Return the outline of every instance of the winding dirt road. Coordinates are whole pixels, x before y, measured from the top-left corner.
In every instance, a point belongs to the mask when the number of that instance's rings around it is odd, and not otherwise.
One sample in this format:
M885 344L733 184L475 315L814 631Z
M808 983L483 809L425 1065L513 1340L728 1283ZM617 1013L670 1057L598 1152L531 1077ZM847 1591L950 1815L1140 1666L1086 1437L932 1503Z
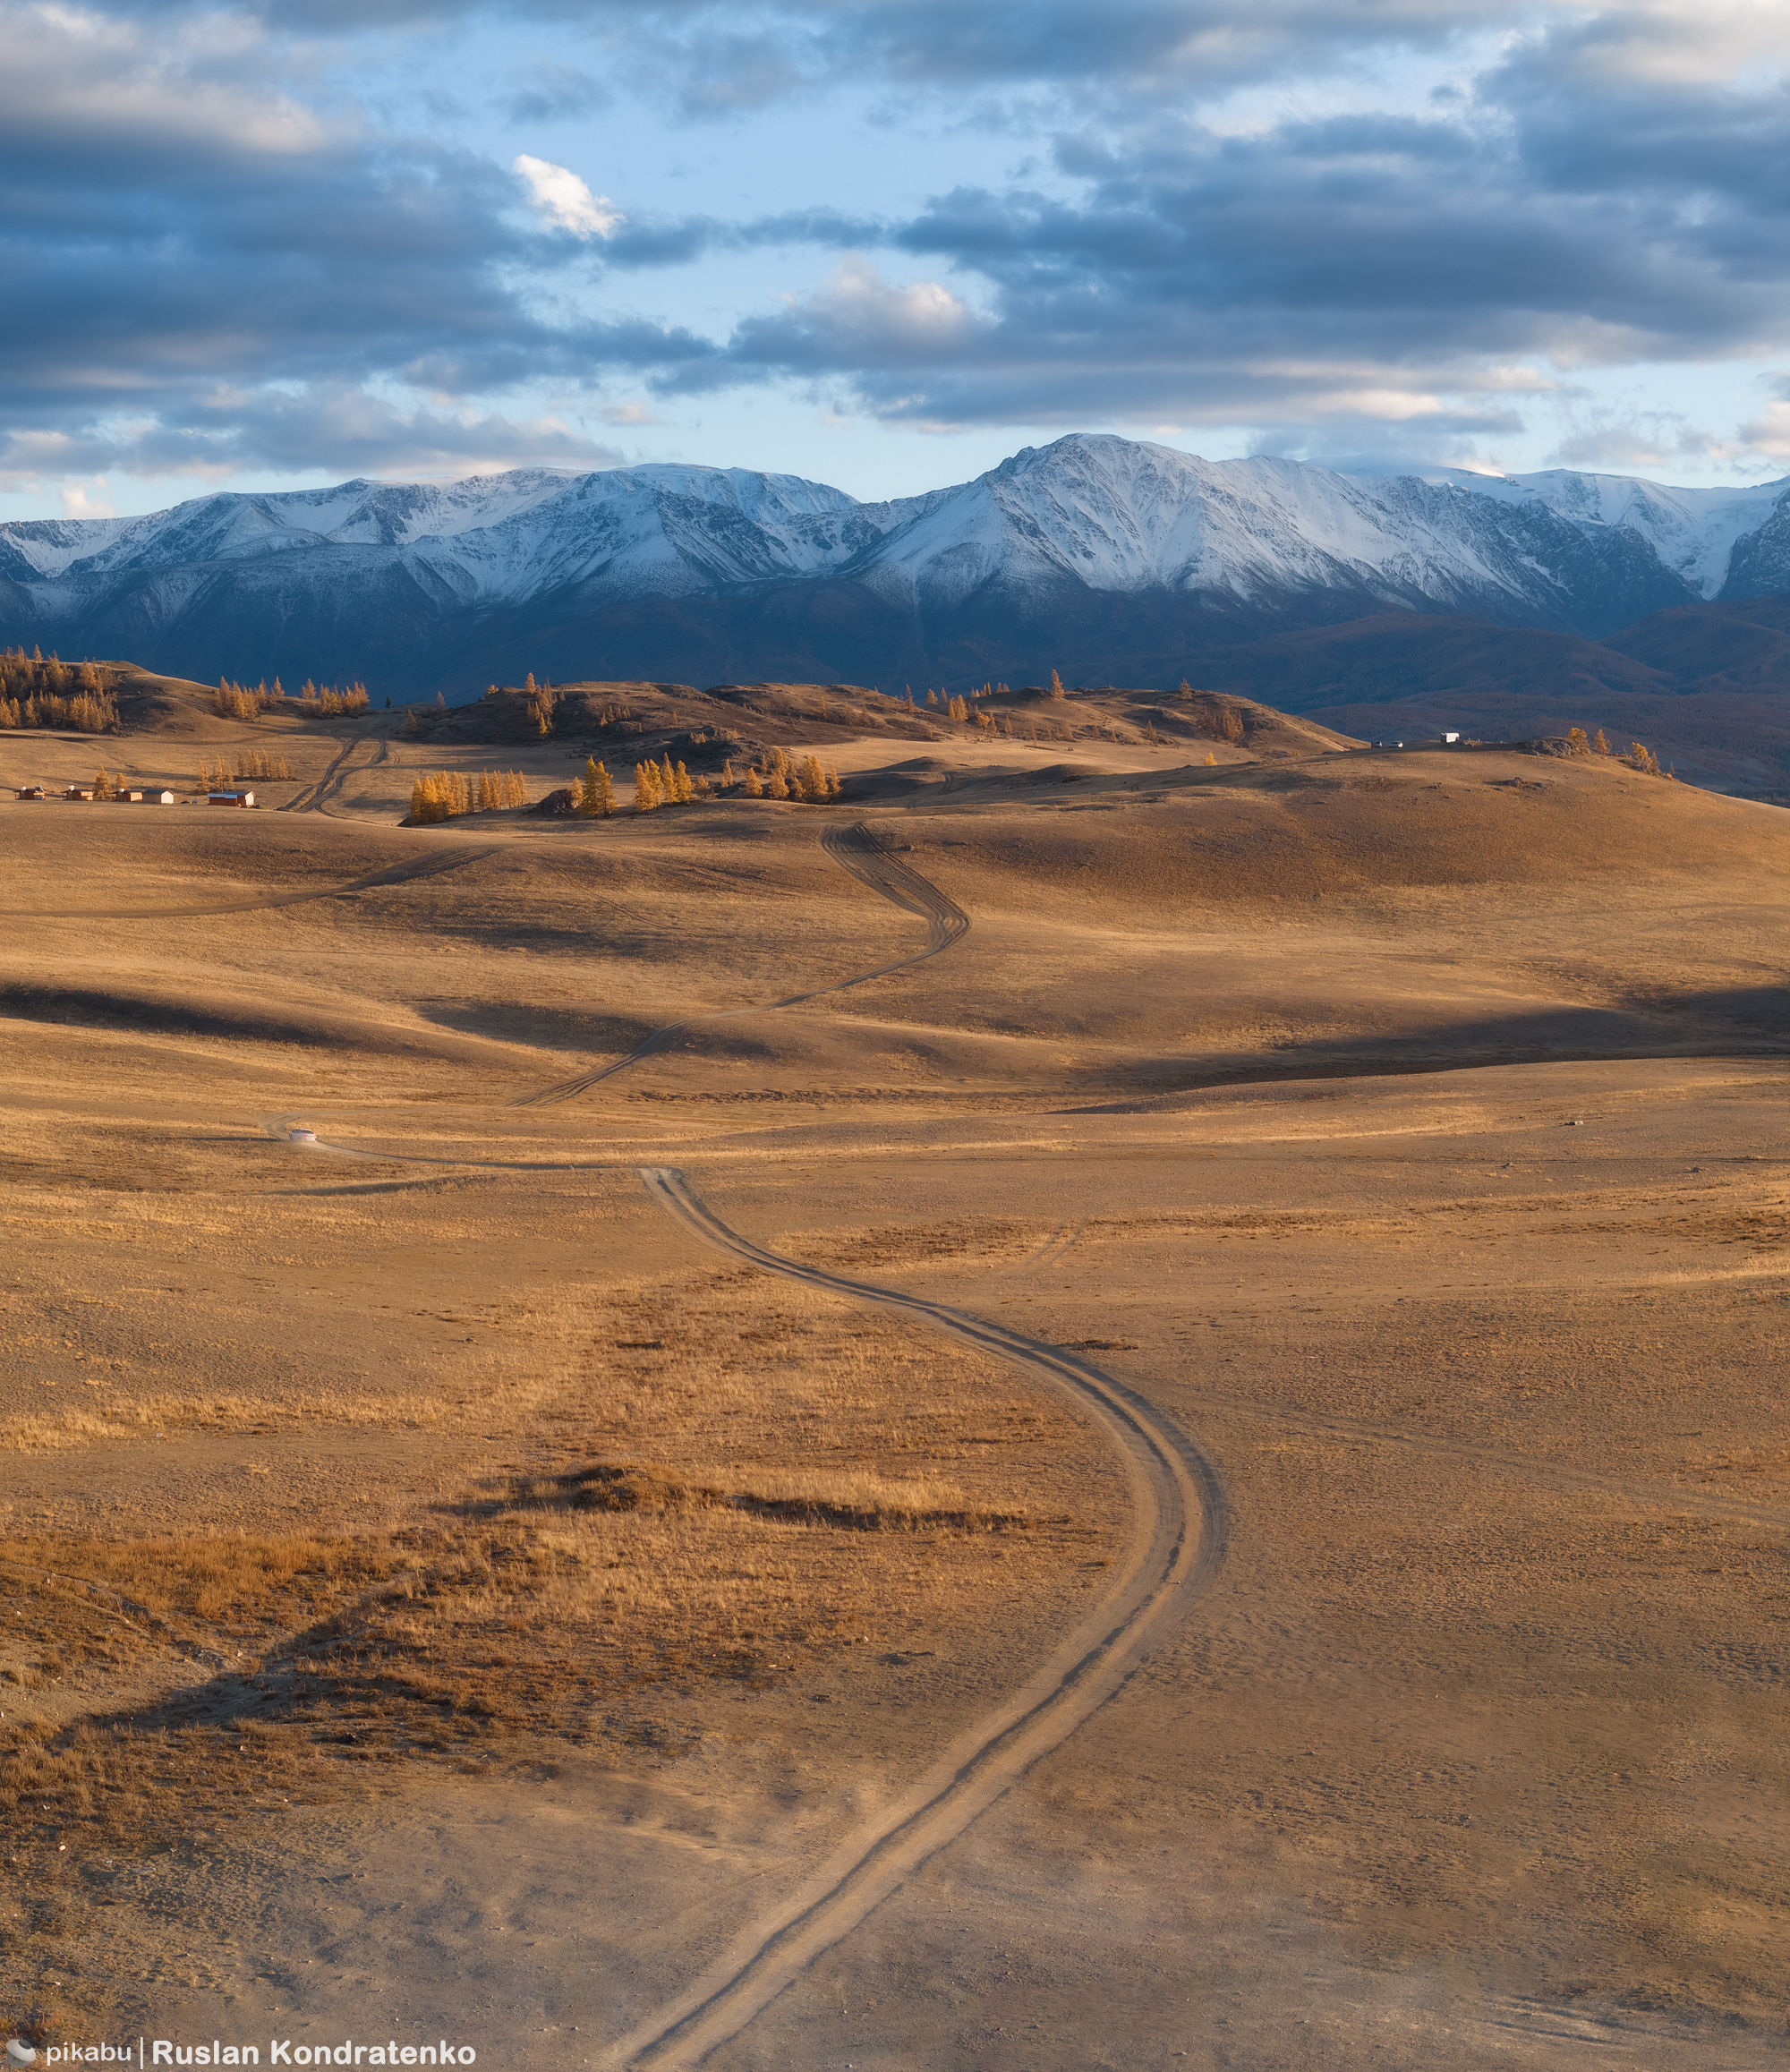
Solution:
M388 761L390 745L384 737L368 733L356 737L337 754L321 776L286 801L278 810L292 813L316 811L328 813L327 799L339 795L347 776L354 773L354 755L362 746L371 743L377 751L360 769L368 771Z
M1017 1692L959 1733L921 1778L842 1838L787 1897L763 1910L702 1975L613 2045L603 2061L614 2072L695 2067L751 2022L1113 1696L1153 1650L1167 1640L1219 1573L1227 1553L1232 1512L1216 1465L1165 1414L1122 1382L1068 1351L924 1297L836 1275L771 1250L725 1224L674 1167L646 1167L640 1176L657 1206L704 1244L733 1260L850 1300L908 1315L1017 1369L1069 1398L1097 1424L1123 1468L1130 1500L1130 1531L1103 1599ZM762 1013L845 990L926 960L962 939L970 924L963 911L859 826L827 830L823 843L840 866L929 927L923 950L818 990L721 1014ZM1212 1395L1204 1400L1215 1413L1308 1430L1342 1441L1446 1453L1521 1479L1633 1496L1641 1487L1563 1462L1539 1461L1419 1429ZM561 1102L666 1046L681 1030L720 1016L703 1016L657 1031L626 1058L526 1097L521 1105ZM1760 1508L1710 1492L1660 1488L1645 1492L1683 1508L1760 1518ZM1079 1224L1057 1232L1027 1266L1058 1259L1082 1234ZM483 1166L487 1162L397 1155L395 1162Z
M1115 1579L1097 1606L1017 1693L963 1732L907 1791L846 1838L797 1890L754 1922L705 1974L612 2049L610 2065L691 2067L745 2026L808 1966L856 1927L918 1867L962 1832L1034 1764L1061 1744L1121 1686L1149 1650L1169 1634L1217 1574L1225 1556L1231 1510L1215 1465L1148 1402L1100 1369L1057 1347L921 1297L839 1276L766 1249L728 1226L699 1199L676 1168L645 1168L641 1176L656 1202L705 1243L733 1259L851 1300L910 1315L980 1351L995 1355L1070 1398L1099 1424L1125 1469L1132 1498L1133 1527Z
M654 1030L632 1052L622 1058L518 1098L511 1106L550 1106L575 1098L595 1085L668 1048L687 1030L721 1019L780 1010L850 989L925 961L954 945L969 931L969 917L948 896L892 855L862 823L848 827L829 827L822 833L822 846L842 868L895 905L928 922L926 946L914 954L816 989L771 1001L701 1015Z
M429 854L353 880L310 890L260 895L245 900L180 908L92 909L18 909L15 919L74 918L159 919L274 909L407 883L460 869L498 853L497 845L483 848Z
M766 1249L721 1222L673 1168L644 1168L640 1176L657 1204L712 1249L762 1270L915 1317L1021 1370L1070 1398L1102 1428L1126 1473L1133 1514L1125 1549L1100 1600L1018 1692L956 1737L928 1770L880 1812L851 1831L795 1892L752 1923L711 1969L613 2048L611 2065L690 2066L745 2026L814 1960L839 1941L1114 1694L1152 1648L1168 1635L1220 1571L1227 1545L1231 1509L1215 1465L1145 1399L1093 1365L1046 1343L921 1297L833 1275ZM821 989L724 1014L763 1012L845 990L925 961L961 941L970 925L963 910L858 825L826 830L822 843L843 869L929 927L923 950ZM525 1098L518 1106L560 1102L661 1048L691 1021L657 1031L626 1058ZM362 1157L389 1155L320 1141L314 1148ZM264 1118L271 1133L285 1133L297 1118ZM1052 1241L1053 1250L1072 1244L1080 1226ZM400 1156L400 1163L488 1164Z

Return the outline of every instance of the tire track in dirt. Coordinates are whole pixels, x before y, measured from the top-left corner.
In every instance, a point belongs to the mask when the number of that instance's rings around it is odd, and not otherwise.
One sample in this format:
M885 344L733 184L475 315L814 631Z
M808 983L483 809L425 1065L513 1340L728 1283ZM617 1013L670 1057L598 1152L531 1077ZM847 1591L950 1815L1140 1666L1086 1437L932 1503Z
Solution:
M415 882L467 866L499 853L500 844L476 849L425 855L351 881L307 891L260 895L243 900L179 908L100 909L32 909L15 912L14 920L83 917L150 920L272 909Z
M1197 1408L1215 1417L1275 1425L1280 1428L1349 1444L1402 1449L1482 1466L1516 1480L1596 1493L1645 1507L1726 1518L1780 1531L1790 1528L1790 1510L1721 1491L1626 1478L1414 1427L1269 1404L1242 1397L1202 1393Z
M1220 1573L1227 1548L1231 1507L1216 1466L1145 1399L1087 1361L972 1314L901 1292L841 1277L768 1250L731 1229L699 1199L676 1168L644 1168L641 1177L658 1205L705 1243L732 1258L848 1299L913 1316L970 1346L1005 1360L1070 1398L1098 1423L1124 1466L1133 1498L1133 1532L1108 1593L1023 1686L990 1714L964 1729L926 1772L882 1812L849 1833L790 1896L759 1917L689 1989L611 2048L611 2066L691 2067L747 2025L788 1985L1104 1704L1173 1629Z
M610 2048L606 2064L660 2072L695 2065L745 2028L783 1991L1104 1704L1209 1587L1224 1560L1231 1522L1228 1498L1215 1466L1140 1394L1070 1352L922 1297L834 1275L771 1252L730 1229L706 1207L675 1168L647 1168L641 1175L657 1204L703 1241L732 1258L852 1300L905 1312L1058 1388L1095 1416L1118 1453L1134 1495L1133 1528L1121 1574L1095 1612L997 1710L963 1730L924 1775L878 1815L849 1832L787 1898L763 1913L700 1978ZM1443 1453L1514 1479L1544 1481L1628 1501L1781 1524L1781 1513L1714 1492L1639 1484L1406 1427L1281 1408L1226 1395L1200 1396L1196 1410L1353 1443ZM844 868L929 924L925 951L820 992L831 992L923 960L962 937L968 918L898 863L864 829L829 831L824 845ZM1021 1266L1030 1271L1060 1259L1081 1236L1080 1224L1062 1228ZM351 1153L406 1163L483 1165L488 1162ZM573 1082L575 1091L619 1067Z
M600 1082L666 1050L686 1031L722 1019L772 1011L840 993L921 963L951 947L969 931L969 917L950 898L890 853L863 823L848 827L829 827L822 833L822 847L843 869L895 905L928 923L927 944L916 953L819 988L765 1002L699 1015L653 1031L626 1056L521 1097L509 1104L518 1107L553 1105L575 1098Z
M1015 1275L1032 1274L1060 1264L1077 1245L1086 1227L1086 1219L1062 1225L1053 1236L1012 1270Z
M358 748L368 743L376 743L379 751L363 769L370 769L385 761L389 744L382 737L370 733L356 737L339 751L320 778L296 794L277 810L289 813L325 811L325 797L339 791L347 775L353 773L352 758Z

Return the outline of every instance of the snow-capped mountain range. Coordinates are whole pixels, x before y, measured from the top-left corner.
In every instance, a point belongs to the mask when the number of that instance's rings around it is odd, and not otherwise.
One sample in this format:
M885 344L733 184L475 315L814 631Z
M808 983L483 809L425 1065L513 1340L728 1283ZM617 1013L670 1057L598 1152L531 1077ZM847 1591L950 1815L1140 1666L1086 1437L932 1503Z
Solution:
M1670 605L1790 590L1790 482L1694 490L1565 470L1505 477L1445 469L1366 475L1265 458L1216 463L1108 435L1074 435L1017 455L969 483L876 504L792 476L670 465L575 474L526 469L444 485L354 482L319 490L206 497L144 517L0 524L0 641L134 659L191 676L356 676L405 696L444 683L450 697L476 695L487 675L629 676L705 679L793 675L865 681L1032 673L1035 655L1082 652L1115 679L1145 623L1153 654L1393 610L1458 614L1598 637Z

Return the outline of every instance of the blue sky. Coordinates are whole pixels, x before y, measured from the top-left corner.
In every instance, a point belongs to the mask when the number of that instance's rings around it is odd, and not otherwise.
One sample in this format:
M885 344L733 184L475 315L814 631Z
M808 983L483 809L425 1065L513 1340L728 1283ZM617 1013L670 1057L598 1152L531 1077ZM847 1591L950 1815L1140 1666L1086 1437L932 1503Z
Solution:
M953 482L1069 430L1111 430L1218 457L1266 452L1342 465L1581 466L1701 483L1790 473L1790 314L1781 176L1790 12L1775 0L1522 7L1470 0L793 0L784 6L288 0L278 8L0 4L0 223L9 313L0 331L0 517L141 512L211 490L675 460L793 471L874 498Z

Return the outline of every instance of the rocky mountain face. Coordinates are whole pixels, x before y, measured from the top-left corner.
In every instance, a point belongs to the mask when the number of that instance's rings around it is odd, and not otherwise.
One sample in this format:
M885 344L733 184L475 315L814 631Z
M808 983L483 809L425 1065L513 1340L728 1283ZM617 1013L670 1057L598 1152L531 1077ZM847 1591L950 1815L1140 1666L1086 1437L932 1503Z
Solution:
M1504 478L1449 470L1352 475L1270 458L1219 463L1109 436L1075 435L1018 455L973 482L915 498L871 504L797 477L667 465L575 475L533 469L445 485L353 483L313 491L207 497L147 517L0 525L0 642L135 661L198 678L364 678L377 695L470 697L530 670L557 678L800 679L891 685L1040 678L1053 665L1084 681L1173 681L1206 654L1266 636L1391 614L1443 614L1597 640L1662 610L1790 590L1790 482L1697 491L1566 471Z

